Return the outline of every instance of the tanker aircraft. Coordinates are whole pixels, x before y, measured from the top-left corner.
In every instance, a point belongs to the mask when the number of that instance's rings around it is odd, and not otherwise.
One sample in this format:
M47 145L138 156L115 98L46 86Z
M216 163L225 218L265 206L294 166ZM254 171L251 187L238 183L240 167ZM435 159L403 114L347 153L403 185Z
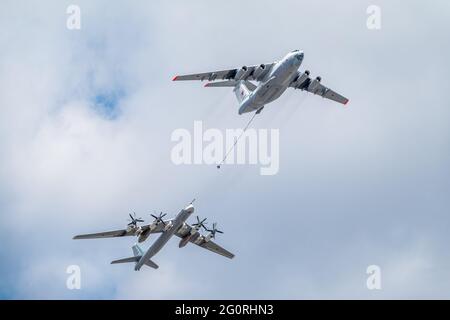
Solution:
M304 58L304 52L299 50L295 50L290 52L279 61L271 63L225 70L202 73L175 76L172 81L193 80L209 81L204 87L232 87L239 103L239 114L247 113L255 111L258 114L262 111L265 105L277 99L289 88L298 89L312 93L345 105L348 103L348 99L325 86L321 82L321 77L319 76L314 79L309 78L310 72L307 70L303 72L299 70ZM215 81L217 80L226 80L224 81ZM258 82L255 84L251 81Z

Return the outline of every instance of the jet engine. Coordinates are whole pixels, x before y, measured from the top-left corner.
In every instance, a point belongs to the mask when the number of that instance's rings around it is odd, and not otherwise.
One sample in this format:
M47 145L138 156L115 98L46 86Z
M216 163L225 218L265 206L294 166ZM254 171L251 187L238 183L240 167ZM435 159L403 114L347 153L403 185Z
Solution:
M318 88L321 80L321 77L318 77L312 81L309 85L308 87L308 91L313 92Z
M309 73L306 73L309 71L305 71L305 72L299 75L296 80L295 80L293 85L297 88L298 88L308 79Z
M253 74L254 79L258 80L264 76L267 71L266 66L263 64L262 64L256 68Z
M240 69L239 69L235 76L235 80L244 80L248 75L249 70L248 69L246 66L244 66Z

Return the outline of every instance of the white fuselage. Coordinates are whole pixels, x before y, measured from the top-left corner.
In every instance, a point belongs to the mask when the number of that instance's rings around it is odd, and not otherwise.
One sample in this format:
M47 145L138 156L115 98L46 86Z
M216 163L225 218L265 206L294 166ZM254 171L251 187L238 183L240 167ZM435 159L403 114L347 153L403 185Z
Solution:
M288 54L281 60L276 63L260 83L255 90L248 95L241 103L239 110L239 114L254 111L275 100L281 96L289 86L298 74L298 70L303 60L303 52L299 51L295 51Z

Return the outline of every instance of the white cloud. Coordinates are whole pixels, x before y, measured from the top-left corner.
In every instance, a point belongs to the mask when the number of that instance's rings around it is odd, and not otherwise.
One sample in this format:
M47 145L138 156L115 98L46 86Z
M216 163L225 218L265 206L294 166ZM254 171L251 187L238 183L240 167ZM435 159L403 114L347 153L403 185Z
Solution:
M0 230L6 242L0 253L14 262L3 267L16 278L8 292L18 298L145 298L298 297L299 291L288 286L291 278L307 291L305 296L330 297L361 296L351 270L363 270L371 261L360 246L372 247L385 263L394 290L384 289L381 297L441 296L446 289L439 279L449 258L440 243L445 243L448 199L442 190L448 189L448 114L444 68L450 47L441 42L448 30L441 23L421 25L423 5L413 4L408 11L383 1L383 28L376 36L367 34L365 6L356 1L340 6L294 2L246 4L236 1L213 5L140 1L125 8L119 3L80 1L83 22L80 32L65 29L66 3L26 4L3 2L0 12L0 169ZM205 89L195 83L174 83L169 80L178 73L268 62L297 47L306 51L305 66L315 75L321 75L326 83L351 97L348 110L314 97L307 97L301 92L290 92L265 110L254 126L281 127L280 175L262 179L252 168L176 167L170 161L170 133L177 128L191 128L194 120L204 120L209 127L238 128L247 120L238 116L236 102L231 92ZM130 266L109 266L109 260L130 255L131 239L79 242L70 240L74 234L124 226L127 213L134 210L147 219L152 210L163 210L173 214L195 196L198 214L219 222L227 233L218 240L238 255L231 263L192 246L178 251L174 240L157 258L160 269L135 273ZM64 268L69 263L82 263L88 287L78 293L66 291ZM119 116L111 121L95 108L95 95L122 91L118 104ZM413 243L422 236L428 252L403 245L405 238ZM437 3L436 10L426 9L426 18L434 17L444 3ZM409 20L418 22L414 30L404 27ZM427 51L416 41L417 37L427 42ZM426 276L432 269L440 273L435 277ZM328 274L326 285L317 280ZM27 251L30 255L16 256L16 252ZM344 248L344 261L337 255ZM240 18L247 20L244 27L238 22ZM287 280L277 282L282 274Z

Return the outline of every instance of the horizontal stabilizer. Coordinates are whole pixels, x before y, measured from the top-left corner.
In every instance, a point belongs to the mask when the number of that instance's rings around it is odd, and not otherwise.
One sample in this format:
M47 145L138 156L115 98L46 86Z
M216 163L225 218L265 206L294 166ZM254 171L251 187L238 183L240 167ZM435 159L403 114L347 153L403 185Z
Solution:
M157 269L158 269L159 266L151 260L147 260L145 263L145 265L146 265L152 268Z
M136 262L134 263L138 262L141 257L139 256L134 256L132 257L131 257L115 260L110 263L112 264L129 263Z
M137 263L141 258L143 254L143 252L141 248L136 244L132 246L132 249L134 256L132 257L125 258L112 261L111 264L130 263Z
M228 81L212 82L210 82L205 84L205 87L234 87L236 86L238 82L233 80Z

